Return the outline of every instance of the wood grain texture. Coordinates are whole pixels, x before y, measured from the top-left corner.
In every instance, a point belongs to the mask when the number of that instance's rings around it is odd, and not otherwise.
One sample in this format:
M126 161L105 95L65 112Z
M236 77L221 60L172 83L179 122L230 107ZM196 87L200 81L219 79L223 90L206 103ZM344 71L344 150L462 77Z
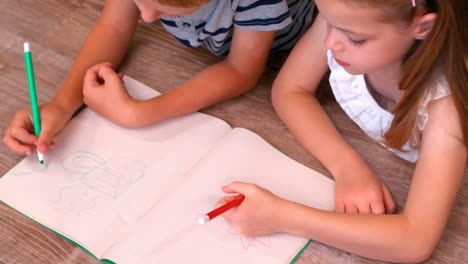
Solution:
M1 0L0 5L0 127L2 135L17 110L28 106L27 84L24 69L22 43L28 40L34 48L34 58L39 104L50 100L63 80L89 30L98 18L104 1L92 0L71 0L67 1L51 0ZM205 67L220 59L201 49L182 48L157 22L151 25L140 23L130 51L120 69L124 73L154 88L164 92L181 83ZM292 158L330 177L324 167L301 147L276 116L271 105L270 94L272 82L277 72L269 68L255 89L234 99L209 107L202 112L224 119L233 127L243 127L254 131L280 150ZM99 263L80 249L6 206L0 203L0 263ZM347 141L356 148L390 188L400 209L405 202L414 166L400 159L368 138L344 113L335 102L325 96L322 101L326 110ZM468 183L466 176L455 202L447 228L438 247L427 263L466 263L468 256ZM313 241L299 260L298 264L313 263L380 263L344 252ZM22 157L14 155L4 146L0 144L0 176L20 161ZM325 80L319 89L326 94L329 87Z

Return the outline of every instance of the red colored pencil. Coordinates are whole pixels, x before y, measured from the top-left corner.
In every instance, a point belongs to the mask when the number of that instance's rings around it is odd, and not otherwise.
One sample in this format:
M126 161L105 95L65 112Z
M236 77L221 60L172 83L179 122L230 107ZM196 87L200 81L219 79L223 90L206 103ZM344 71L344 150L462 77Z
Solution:
M215 209L199 218L199 224L203 224L209 221L223 213L230 209L231 209L240 205L245 198L245 196L241 194L236 196L235 197L232 201L231 201L225 204L220 207Z

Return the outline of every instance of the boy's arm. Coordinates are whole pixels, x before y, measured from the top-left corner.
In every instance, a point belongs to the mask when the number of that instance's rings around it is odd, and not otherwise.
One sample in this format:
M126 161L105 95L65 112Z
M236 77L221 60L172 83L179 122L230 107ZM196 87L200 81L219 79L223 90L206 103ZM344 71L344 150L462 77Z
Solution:
M265 67L271 46L275 35L275 31L252 31L239 29L235 27L232 42L231 49L227 58L220 62L208 67L178 87L176 87L158 97L149 100L138 102L133 112L133 118L128 118L125 120L112 120L126 126L135 127L142 126L165 119L190 113L219 102L239 95L253 88L259 79Z
M71 116L82 103L82 96L83 78L87 69L96 64L102 62L110 62L114 65L118 65L122 59L133 37L138 20L139 12L132 0L121 0L117 1L107 0L103 11L99 19L88 35L72 67L65 80L59 89L53 101L62 105L67 116Z
M82 103L83 99L83 80L86 70L93 65L100 62L109 61L116 65L120 62L131 40L134 33L138 18L138 11L132 0L121 0L117 1L107 0L104 9L100 18L89 34L81 49L77 58L66 78L51 102L41 105L40 109L42 130L39 139L34 135L30 115L30 109L28 108L18 111L15 115L3 138L4 144L14 152L21 155L30 155L35 147L42 153L46 153L50 147L55 145L53 138L61 131L72 115Z

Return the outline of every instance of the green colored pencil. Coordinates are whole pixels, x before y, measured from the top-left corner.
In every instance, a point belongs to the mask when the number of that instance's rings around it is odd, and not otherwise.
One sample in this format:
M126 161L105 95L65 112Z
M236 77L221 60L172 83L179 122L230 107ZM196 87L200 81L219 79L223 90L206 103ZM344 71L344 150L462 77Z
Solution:
M28 42L24 42L24 56L25 60L27 77L29 90L33 121L34 130L35 136L39 137L41 130L41 124L38 104L36 90L34 74L31 51ZM44 162L44 156L37 148L37 153L39 161L42 165Z

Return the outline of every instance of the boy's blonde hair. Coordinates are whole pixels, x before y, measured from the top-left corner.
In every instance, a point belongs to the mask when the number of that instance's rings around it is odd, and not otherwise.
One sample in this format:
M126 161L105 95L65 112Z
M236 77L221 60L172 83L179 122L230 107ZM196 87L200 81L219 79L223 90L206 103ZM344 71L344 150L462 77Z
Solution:
M465 16L467 5L466 0L416 0L416 7L412 6L412 0L341 0L347 3L378 8L382 10L382 20L392 23L409 25L416 14L425 13L436 13L437 17L432 30L426 39L417 42L408 52L403 63L403 74L400 84L400 89L405 91L404 95L393 111L394 118L390 127L384 136L387 144L392 147L401 150L402 146L410 139L415 127L418 107L420 101L427 93L436 70L436 66L441 65L458 112L464 139L464 144L468 146L468 81L467 58L467 37Z
M162 5L173 6L171 7L188 8L197 7L203 5L207 3L212 0L159 0L159 1Z

